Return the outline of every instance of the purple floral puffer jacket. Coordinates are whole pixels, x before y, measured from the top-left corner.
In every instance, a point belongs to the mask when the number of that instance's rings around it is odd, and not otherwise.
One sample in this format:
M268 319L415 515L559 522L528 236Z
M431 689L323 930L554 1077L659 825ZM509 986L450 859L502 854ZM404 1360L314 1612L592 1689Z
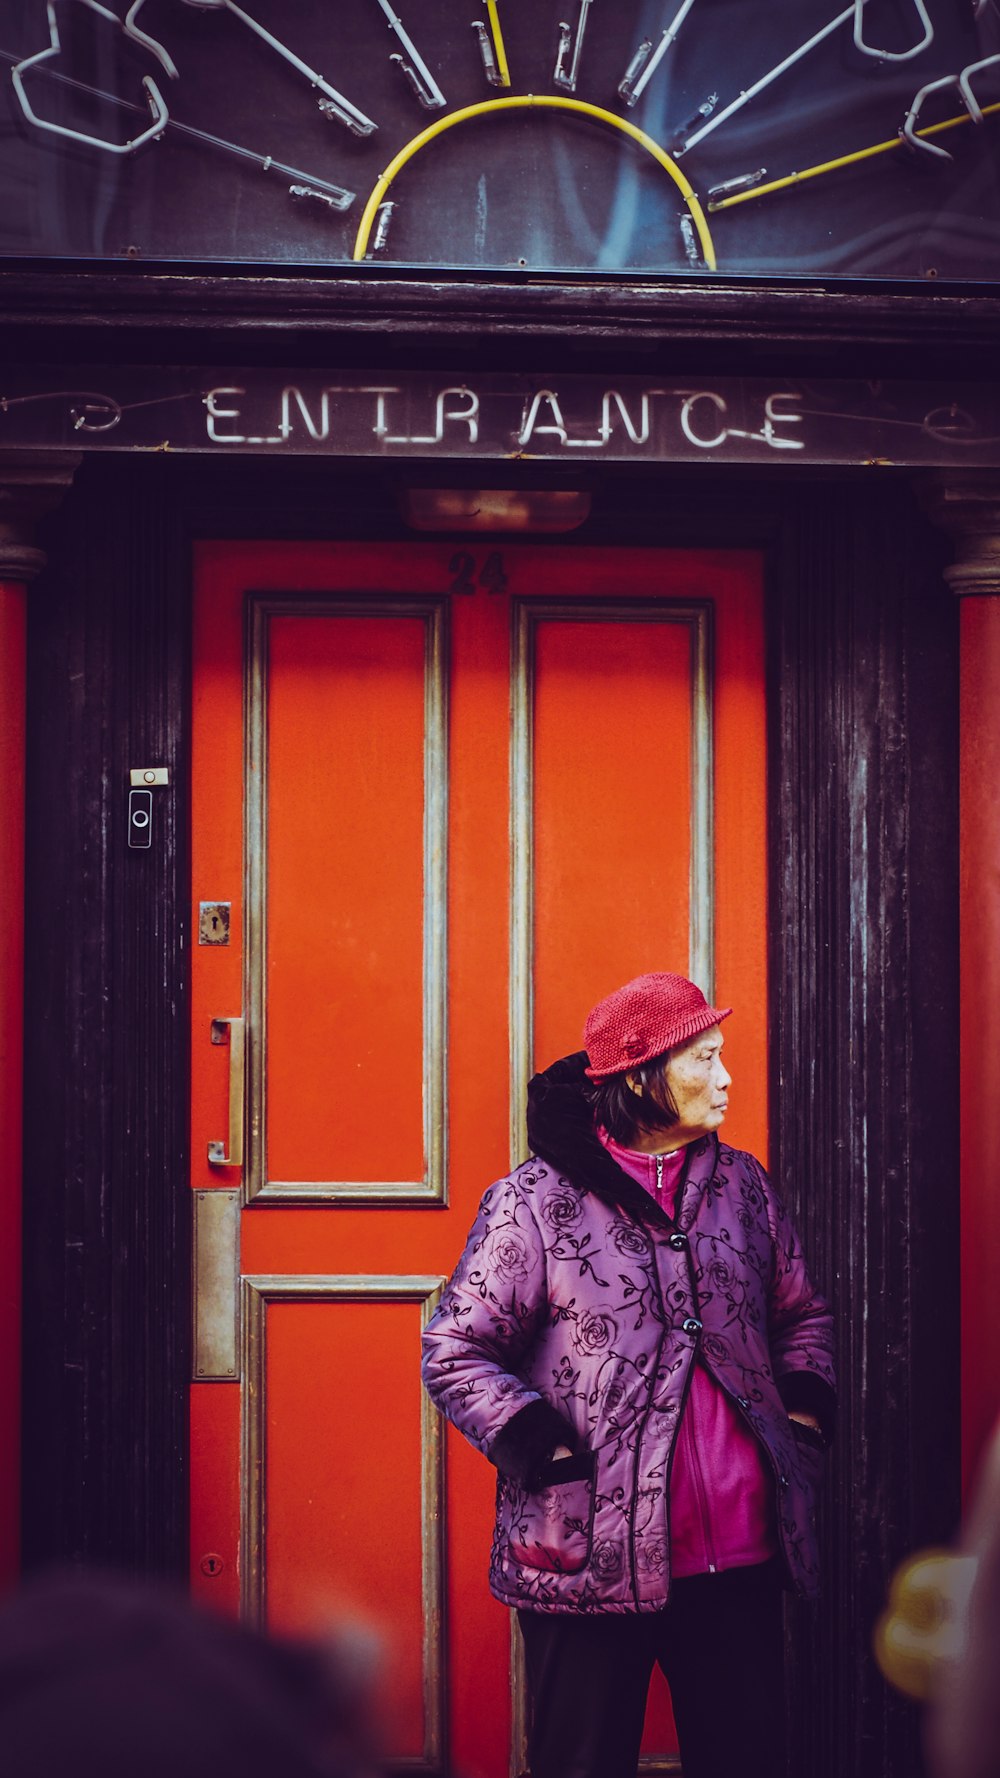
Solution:
M776 1529L790 1584L807 1596L818 1591L817 1551L812 1519L813 1493L823 1461L822 1439L788 1419L788 1409L810 1410L830 1434L835 1406L831 1311L810 1280L795 1231L759 1162L709 1136L691 1145L673 1220L609 1156L593 1130L580 1052L534 1079L529 1094L529 1137L537 1154L486 1192L461 1259L424 1334L423 1378L438 1408L498 1467L497 1516L490 1571L491 1591L508 1605L552 1612L646 1612L664 1607L670 1587L669 1481L673 1450L695 1363L705 1365L759 1442L774 1480ZM574 1454L553 1462L550 1453L562 1443Z

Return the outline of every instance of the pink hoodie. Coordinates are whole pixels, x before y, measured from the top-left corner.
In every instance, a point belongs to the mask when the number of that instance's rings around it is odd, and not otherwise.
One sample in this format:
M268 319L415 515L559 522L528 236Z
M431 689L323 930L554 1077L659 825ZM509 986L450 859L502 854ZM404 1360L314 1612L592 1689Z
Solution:
M700 1362L693 1367L690 1389L679 1431L670 1478L670 1527L671 1571L676 1578L764 1562L777 1552L772 1483L761 1447L726 1394ZM686 1154L684 1147L661 1157L621 1147L602 1129L599 1138L620 1167L647 1190L668 1216L672 1214Z

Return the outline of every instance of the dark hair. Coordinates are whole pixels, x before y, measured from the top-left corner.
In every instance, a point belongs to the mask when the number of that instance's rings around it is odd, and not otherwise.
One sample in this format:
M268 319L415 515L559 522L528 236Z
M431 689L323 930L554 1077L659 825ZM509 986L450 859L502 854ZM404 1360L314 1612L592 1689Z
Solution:
M674 1051L670 1050L636 1068L610 1075L587 1086L587 1095L594 1109L595 1124L604 1128L613 1139L623 1146L630 1146L638 1130L646 1131L668 1129L677 1122L679 1114L666 1082L666 1068ZM642 1089L641 1095L628 1084L628 1073L636 1075Z

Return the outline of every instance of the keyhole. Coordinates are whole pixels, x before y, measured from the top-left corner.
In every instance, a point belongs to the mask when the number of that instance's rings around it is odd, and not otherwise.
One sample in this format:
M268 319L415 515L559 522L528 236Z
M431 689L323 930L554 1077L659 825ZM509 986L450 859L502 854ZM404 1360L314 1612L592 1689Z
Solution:
M199 903L199 918L198 939L200 944L215 946L224 946L230 943L230 925L231 903L211 901Z
M201 1570L207 1577L216 1578L221 1574L225 1566L223 1558L219 1555L214 1553L210 1553L203 1556L200 1563Z

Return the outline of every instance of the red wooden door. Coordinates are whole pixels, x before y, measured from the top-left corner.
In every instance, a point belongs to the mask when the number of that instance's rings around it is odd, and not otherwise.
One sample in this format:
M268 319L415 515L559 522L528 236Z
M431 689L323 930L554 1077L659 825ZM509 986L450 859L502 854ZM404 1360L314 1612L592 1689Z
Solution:
M420 1392L419 1329L459 1252L483 1188L522 1156L524 1088L529 1070L579 1046L587 1007L628 977L653 967L688 971L737 1010L727 1030L732 1139L766 1157L765 761L760 560L751 554L563 548L210 543L197 551L194 692L193 884L192 1181L196 1205L197 1331L192 1407L192 1578L199 1596L277 1627L304 1628L352 1612L377 1627L385 1646L383 1706L388 1747L401 1769L434 1771L448 1758L468 1778L501 1778L519 1767L520 1708L507 1613L485 1591L494 1477L486 1461L441 1427ZM645 1740L648 1769L669 1769L673 1744L664 1687L653 1691Z

